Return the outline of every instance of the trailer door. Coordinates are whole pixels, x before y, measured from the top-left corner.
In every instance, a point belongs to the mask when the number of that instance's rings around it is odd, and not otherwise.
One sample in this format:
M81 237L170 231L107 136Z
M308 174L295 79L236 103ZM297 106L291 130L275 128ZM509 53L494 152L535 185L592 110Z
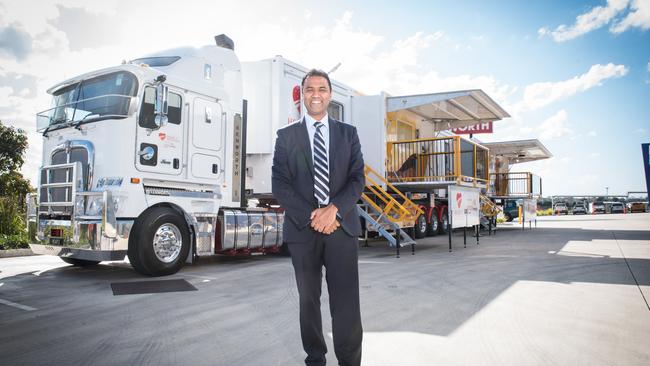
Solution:
M379 95L369 96L352 96L352 119L351 123L356 126L360 141L365 164L376 170L383 177L385 177L386 165L386 134L385 121L386 117L385 94L383 93Z
M184 148L183 127L188 122L183 122L183 98L181 94L170 89L168 100L168 122L158 129L154 122L155 117L154 108L156 93L156 88L152 86L145 87L142 105L138 119L135 162L136 169L140 171L171 175L180 175L183 168L182 160Z

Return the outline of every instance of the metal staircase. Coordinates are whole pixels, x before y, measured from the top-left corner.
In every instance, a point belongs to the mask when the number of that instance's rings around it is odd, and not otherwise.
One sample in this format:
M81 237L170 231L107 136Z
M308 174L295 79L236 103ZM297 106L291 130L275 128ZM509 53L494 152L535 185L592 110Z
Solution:
M486 196L482 194L481 193L480 198L481 210L483 214L484 215L491 218L497 217L498 213L502 211L502 209L494 203L491 199Z
M407 245L413 245L416 243L402 228L412 228L415 224L417 217L424 213L419 207L374 170L370 167L366 165L364 170L366 182L365 190L361 196L362 203L357 206L358 214L365 219L367 224L382 236L388 240L390 247L398 248ZM383 186L384 185L393 193L389 193Z

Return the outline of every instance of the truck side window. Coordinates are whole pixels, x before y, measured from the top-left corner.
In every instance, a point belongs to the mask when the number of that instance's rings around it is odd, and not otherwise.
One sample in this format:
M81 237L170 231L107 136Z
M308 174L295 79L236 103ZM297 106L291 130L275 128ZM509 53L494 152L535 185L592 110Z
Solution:
M182 99L180 95L170 92L168 98L168 113L167 115L169 123L177 124L181 124L181 115Z
M139 126L145 128L156 128L154 121L155 117L154 108L156 90L152 87L146 87L144 91L144 97L140 111L139 122ZM182 99L180 95L170 92L168 98L168 123L179 124L181 123L181 115Z

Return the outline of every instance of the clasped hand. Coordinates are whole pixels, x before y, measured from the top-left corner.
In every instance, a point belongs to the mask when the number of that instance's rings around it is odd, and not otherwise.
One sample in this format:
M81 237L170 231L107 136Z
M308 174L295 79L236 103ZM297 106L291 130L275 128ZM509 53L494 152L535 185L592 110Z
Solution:
M336 217L338 210L333 204L331 204L325 207L316 209L311 213L310 219L311 221L311 227L316 231L328 235L334 232L340 225Z

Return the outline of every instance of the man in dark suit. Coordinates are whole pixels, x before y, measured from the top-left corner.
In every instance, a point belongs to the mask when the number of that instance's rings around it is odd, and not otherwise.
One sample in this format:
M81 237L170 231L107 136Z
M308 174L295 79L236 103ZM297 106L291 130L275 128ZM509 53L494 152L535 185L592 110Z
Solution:
M360 221L356 209L356 205L365 184L363 159L358 136L354 127L328 117L327 110L332 94L331 82L325 72L311 69L302 80L303 101L308 113L301 121L278 130L273 161L272 176L272 192L286 212L283 236L291 254L300 300L300 325L303 347L307 355L305 365L325 365L327 348L323 335L320 305L322 267L325 267L332 319L333 341L336 355L340 365L360 365L361 357L362 331L359 297L358 258L358 237L361 233Z

